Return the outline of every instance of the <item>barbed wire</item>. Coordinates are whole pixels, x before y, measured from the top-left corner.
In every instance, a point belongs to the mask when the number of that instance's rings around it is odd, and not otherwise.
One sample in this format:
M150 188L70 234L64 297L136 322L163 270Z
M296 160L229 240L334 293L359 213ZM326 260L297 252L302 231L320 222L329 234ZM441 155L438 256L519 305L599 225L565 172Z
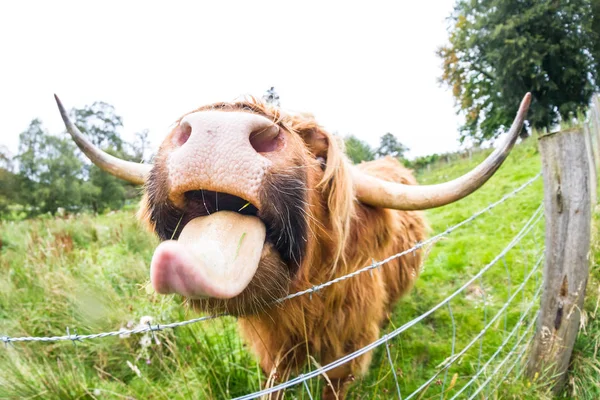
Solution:
M497 366L490 376L481 384L469 398L471 400L485 388L489 382L491 382L492 378L495 377L509 359L525 337L531 332L534 325L537 320L537 316L532 319L525 331L519 338L509 353L505 357ZM493 391L495 392L498 388L499 384L503 382L505 378L512 370L520 358L520 357L528 347L529 344L533 338L533 335L532 335L519 353L519 357L517 357L510 370L508 370L503 379L499 380ZM517 324L516 328L520 326ZM540 298L538 297L536 300Z
M448 228L442 232L424 241L418 243L409 249L393 255L381 261L375 261L370 265L348 274L298 292L283 297L274 301L273 304L280 304L288 300L305 295L310 295L322 289L348 279L353 278L359 275L377 268L391 261L436 242L441 238L446 236L513 197L539 179L542 173L540 172L524 183L515 189L464 220ZM131 329L122 329L114 331L82 335L70 333L69 328L67 328L67 335L43 337L44 336L24 336L20 337L0 336L0 340L6 345L17 342L46 342L69 341L77 342L87 340L116 336L161 331L175 328L223 317L230 315L227 313L204 316L183 321L164 324L157 324L153 325L149 323L148 326ZM536 210L536 214L541 210L541 206Z
M513 370L533 339L533 334L522 348L513 362L504 375L494 387L493 392L497 391L498 386L505 381L508 376ZM530 323L525 333L521 336L519 340L498 366L497 369L501 368L515 352L515 350L518 346L522 340L528 333L532 328L537 320L537 315ZM494 375L497 373L494 371Z
M475 275L455 291L429 310L368 345L319 368L274 386L242 396L235 398L235 400L248 400L284 390L318 376L338 367L380 346L414 326L447 304L472 284L501 259L525 237L542 218L543 205L541 203L518 233L513 238L508 245ZM424 384L417 389L407 400L430 384L444 369L448 367L464 354L492 325L506 309L510 303L523 288L537 270L543 259L543 255L524 279L518 290L513 293L501 309L476 337L459 353L453 358L451 363L440 370ZM398 394L401 399L399 386L398 385Z
M436 242L441 238L448 235L462 226L471 222L483 214L489 211L495 207L503 203L533 183L541 176L541 172L516 189L502 197L501 199L489 205L466 219L438 234L424 241L418 243L409 249L393 255L385 259L378 262L374 262L370 265L348 274L334 279L324 283L299 292L294 293L276 301L280 303L286 300L307 294L311 294L334 284L380 267L389 262L405 255L413 252L425 246Z
M533 297L524 313L519 319L512 330L484 365L483 367L479 368L473 377L464 385L462 389L453 396L450 400L454 400L462 393L474 383L477 379L500 353L508 343L513 336L518 332L518 329L537 303L540 298L542 286L539 285ZM482 390L489 381L479 386L471 398ZM496 371L488 378L489 379L495 375ZM537 319L533 318L531 324ZM498 368L502 368L500 363Z
M529 280L538 269L544 257L540 256L536 264L532 270L524 280L515 293L513 293L503 306L492 319L460 352L448 360L439 371L406 398L406 400L410 399L430 385L441 372L447 369L451 366L471 348L489 329L499 318L519 292L521 292ZM523 314L513 330L516 332L520 322L522 322L526 315L532 308L534 306L534 302L541 291L541 285L537 291L524 314ZM474 380L477 375L466 384L463 390L467 388ZM504 343L499 348L500 351L509 339L506 338ZM488 361L483 367L484 368L492 361ZM478 367L478 374L483 370ZM508 336L512 337L513 333Z

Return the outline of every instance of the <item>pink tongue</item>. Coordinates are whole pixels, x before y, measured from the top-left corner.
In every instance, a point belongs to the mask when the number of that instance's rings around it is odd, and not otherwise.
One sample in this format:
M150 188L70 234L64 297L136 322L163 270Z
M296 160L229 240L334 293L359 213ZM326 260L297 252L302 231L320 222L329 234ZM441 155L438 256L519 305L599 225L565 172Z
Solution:
M154 288L158 293L165 294L175 293L191 298L209 297L227 299L237 296L247 287L257 270L266 236L265 226L259 218L228 211L222 211L203 217L198 217L186 224L178 240L163 241L156 249L151 262L151 281Z

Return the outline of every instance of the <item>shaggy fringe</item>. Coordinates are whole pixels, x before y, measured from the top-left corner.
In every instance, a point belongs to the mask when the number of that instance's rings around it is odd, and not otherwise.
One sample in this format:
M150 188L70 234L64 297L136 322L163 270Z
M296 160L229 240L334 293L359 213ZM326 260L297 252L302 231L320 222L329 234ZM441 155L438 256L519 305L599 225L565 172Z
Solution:
M348 241L352 219L355 215L354 208L355 199L352 180L349 168L349 163L345 154L344 143L341 139L333 136L320 127L311 115L300 114L300 118L296 116L287 117L291 120L287 125L291 130L300 134L313 136L304 140L311 146L311 141L320 140L324 142L320 145L326 148L326 153L322 154L327 163L322 177L315 187L327 200L326 208L331 226L328 240L334 245L331 251L332 255L331 276L336 274L339 264L346 265L346 255L344 250ZM313 152L319 155L319 148L312 148ZM315 139L314 136L321 136Z

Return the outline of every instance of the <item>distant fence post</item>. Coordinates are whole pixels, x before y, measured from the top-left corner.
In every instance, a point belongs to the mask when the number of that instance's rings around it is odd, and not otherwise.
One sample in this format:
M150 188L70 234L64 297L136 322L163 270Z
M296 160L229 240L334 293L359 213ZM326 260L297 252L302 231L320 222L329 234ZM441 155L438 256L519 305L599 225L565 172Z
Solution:
M566 380L566 374L578 330L588 277L591 219L588 157L582 156L586 152L585 137L581 127L541 136L539 140L543 168L545 221L546 226L544 280L537 326L528 364L528 374L531 379L544 379L547 384L551 385L555 394L560 393Z

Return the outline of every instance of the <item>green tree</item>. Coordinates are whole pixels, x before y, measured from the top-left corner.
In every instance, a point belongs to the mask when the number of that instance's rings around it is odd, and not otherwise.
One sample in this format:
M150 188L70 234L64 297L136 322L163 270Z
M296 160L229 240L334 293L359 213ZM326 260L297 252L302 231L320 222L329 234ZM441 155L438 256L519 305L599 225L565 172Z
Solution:
M0 146L0 217L7 212L10 205L16 202L18 191L18 176L13 173L13 165L12 158L8 150L5 146Z
M95 166L92 166L89 173L89 180L87 183L92 186L86 188L87 192L85 198L88 204L94 212L100 212L106 209L112 210L121 208L124 204L127 197L127 187L131 186L118 179Z
M123 206L127 199L139 197L139 188L122 181L103 171L91 163L77 149L71 138L65 133L59 136L52 135L47 132L39 119L34 119L27 128L19 137L19 151L15 159L18 165L18 174L11 174L9 166L13 160L0 148L0 181L2 192L0 196L0 214L6 211L8 205L17 202L24 205L29 215L48 212L55 213L59 207L76 212L86 206L97 212L107 209L117 209ZM148 131L137 133L134 144L125 143L118 132L122 125L122 118L116 114L114 107L102 102L97 102L80 109L73 109L71 112L78 127L92 142L107 152L122 159L137 161L143 159L148 148ZM10 197L4 193L13 193Z
M82 163L75 154L75 146L69 138L52 136L43 128L42 123L39 119L34 119L29 126L19 137L19 153L17 157L19 168L19 201L26 206L30 215L47 212L55 213L59 206L73 211L81 208L81 197L80 192Z
M593 45L591 51L592 56L596 62L596 71L597 85L600 86L600 0L591 0L591 13L592 17L591 30L593 37Z
M429 154L431 155L417 157L413 160L410 162L409 167L418 171L428 167L436 162L442 158L439 154Z
M38 209L39 205L37 195L38 185L43 167L41 162L46 140L48 134L42 126L42 121L38 119L33 119L27 129L19 135L19 141L18 154L16 158L18 165L18 173L20 182L19 187L19 194L20 202L30 207L30 212Z
M48 132L43 128L41 119L33 119L27 129L19 135L19 147L17 159L19 164L19 172L33 181L40 181L41 165L38 158L42 153L45 146L45 143Z
M355 164L357 164L363 161L369 161L374 160L375 156L373 149L366 142L362 141L353 135L349 135L344 139L346 151L346 153L350 160Z
M138 137L141 148L134 145L128 145L121 137L119 132L123 125L122 119L116 112L112 105L102 102L95 102L91 105L85 106L80 109L76 108L72 110L74 122L81 131L85 135L97 146L108 153L120 158L133 161L140 161L138 157L142 158L147 145L147 132L140 133ZM88 180L82 190L82 200L95 212L100 212L106 209L117 209L122 207L127 199L137 196L139 191L133 186L109 174L90 163L85 157L80 157L86 164L86 176ZM132 146L134 155L126 151Z
M132 151L133 157L133 161L140 162L144 162L150 158L147 154L150 147L149 135L149 131L146 129L142 131L135 133L135 137L134 141L130 146Z
M510 124L522 97L528 91L532 92L533 104L528 116L529 124L538 129L548 128L562 119L567 119L586 108L592 94L598 87L598 63L599 59L598 38L599 0L571 0L567 2L551 0L458 0L450 18L452 25L450 29L449 45L439 49L438 54L443 60L443 72L441 81L451 87L459 113L464 115L465 123L461 130L461 142L467 137L472 137L476 143L496 137Z
M9 151L7 147L2 145L1 147L0 145L0 168L5 170L12 171L13 169L13 161Z
M390 133L385 133L380 139L380 144L376 152L377 157L381 157L390 156L400 159L404 159L404 154L410 149L401 143L400 143L397 137Z
M71 113L73 115L75 125L97 146L104 149L111 148L119 152L123 151L124 142L120 136L119 131L123 126L122 118L116 114L115 108L111 105L104 102L95 102L91 105L87 105L82 108L74 108Z
M75 146L69 138L49 135L45 138L45 147L42 155L43 159L39 161L43 169L40 175L39 187L36 193L39 202L41 199L40 210L42 213L49 212L53 214L61 207L71 211L76 211L82 208L80 191L81 185L81 173L83 165L81 161L76 155L75 150Z

